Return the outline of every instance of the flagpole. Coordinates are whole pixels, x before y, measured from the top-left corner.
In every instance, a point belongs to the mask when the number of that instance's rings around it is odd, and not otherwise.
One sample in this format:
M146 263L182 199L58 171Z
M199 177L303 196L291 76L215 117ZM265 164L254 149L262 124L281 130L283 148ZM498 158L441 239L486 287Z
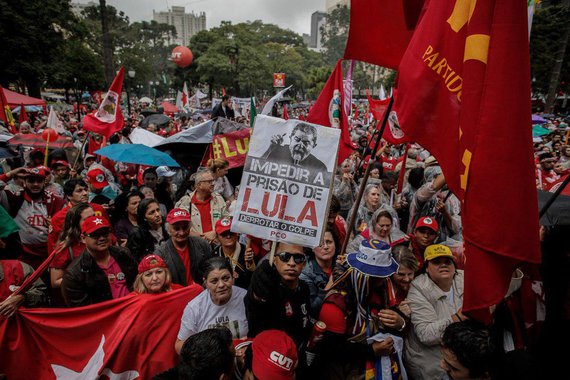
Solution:
M392 96L386 110L383 118L381 127L376 137L376 141L371 155L370 161L367 166L366 170L362 179L357 197L353 206L351 215L350 215L347 226L347 233L341 248L341 254L345 253L353 228L358 210L360 202L362 198L372 166L372 164L376 159L376 154L378 150L382 136L388 121L388 117L394 102L394 98Z
M72 167L72 170L75 170L77 164L79 159L81 156L87 142L90 137L90 131L88 131L86 135L85 139L78 154L75 159L74 163Z
M570 181L570 175L568 175L558 188L548 200L545 205L544 205L540 211L539 215L539 219L543 217L551 206L561 193L566 187Z

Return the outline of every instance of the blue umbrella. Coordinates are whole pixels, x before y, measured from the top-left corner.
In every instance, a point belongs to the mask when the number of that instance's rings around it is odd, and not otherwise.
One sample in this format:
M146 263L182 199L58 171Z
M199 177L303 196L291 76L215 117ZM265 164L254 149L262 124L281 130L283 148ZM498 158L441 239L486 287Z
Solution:
M140 144L113 144L95 151L96 154L103 156L117 162L121 162L151 166L160 166L179 167L180 165L172 158L167 154L156 149Z

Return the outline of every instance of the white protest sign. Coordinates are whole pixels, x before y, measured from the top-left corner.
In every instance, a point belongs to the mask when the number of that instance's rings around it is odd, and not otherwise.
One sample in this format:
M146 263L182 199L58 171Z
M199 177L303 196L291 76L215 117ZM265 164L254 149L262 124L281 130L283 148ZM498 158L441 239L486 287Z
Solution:
M321 236L326 223L325 219L332 188L336 160L340 137L340 129L329 128L296 120L285 120L263 115L257 115L245 164L235 211L233 216L232 231L251 235L261 238L312 247L320 245Z

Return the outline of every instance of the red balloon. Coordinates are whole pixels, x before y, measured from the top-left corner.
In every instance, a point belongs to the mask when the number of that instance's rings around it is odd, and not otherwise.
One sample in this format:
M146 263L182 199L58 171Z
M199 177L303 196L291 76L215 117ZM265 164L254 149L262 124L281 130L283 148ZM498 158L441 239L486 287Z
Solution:
M42 135L42 139L47 142L48 140L48 135L49 137L49 141L52 142L56 141L59 135L58 135L57 131L51 128L47 128L43 130Z
M193 59L193 55L190 49L184 46L178 46L173 49L171 56L171 60L179 67L184 68L190 65Z

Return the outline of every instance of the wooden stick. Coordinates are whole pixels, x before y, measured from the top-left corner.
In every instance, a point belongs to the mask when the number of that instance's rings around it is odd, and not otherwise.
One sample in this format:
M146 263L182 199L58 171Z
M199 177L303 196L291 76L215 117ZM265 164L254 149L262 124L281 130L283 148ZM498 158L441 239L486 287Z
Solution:
M269 262L270 266L272 266L274 261L274 259L277 243L276 241L272 241L271 249L269 258Z
M88 131L86 135L85 139L82 145L80 150L77 155L73 165L71 170L75 170L77 164L79 159L81 156L86 144L90 137L90 131Z
M347 233L342 246L340 253L344 255L349 241L351 236L352 232L359 206L361 200L364 192L371 169L372 165L376 160L376 154L378 150L383 133L387 124L389 114L393 105L394 100L392 96L384 116L380 130L376 138L376 142L372 153L371 154L370 162L368 164L360 185L359 191L357 197L353 206L352 212L348 221L347 228Z

